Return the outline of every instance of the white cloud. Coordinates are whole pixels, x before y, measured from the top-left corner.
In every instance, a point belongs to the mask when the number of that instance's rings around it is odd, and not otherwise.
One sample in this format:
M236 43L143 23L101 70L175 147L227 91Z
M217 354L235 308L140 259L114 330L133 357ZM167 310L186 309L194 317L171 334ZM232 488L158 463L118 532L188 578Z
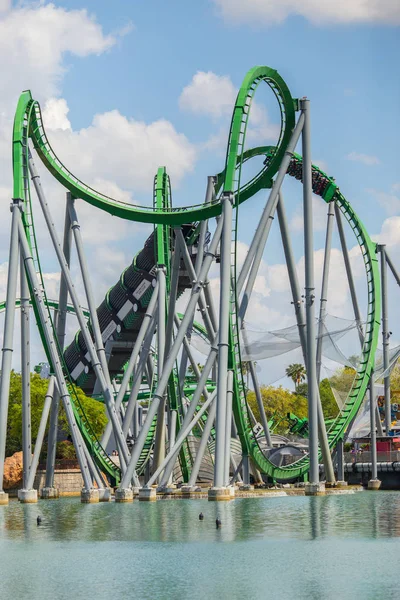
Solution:
M0 0L0 13L8 11L11 7L11 0Z
M381 232L378 234L371 236L373 240L379 243L384 244L388 247L397 247L397 250L400 251L400 216L392 216L384 221L382 225Z
M195 148L183 134L179 133L169 121L162 119L149 123L127 118L116 109L108 112L95 115L90 126L77 131L65 128L53 130L49 136L49 140L55 151L64 164L77 176L87 183L94 185L94 180L100 171L103 180L113 182L122 189L130 188L133 192L147 191L151 197L154 174L160 165L166 165L174 187L178 186L183 176L193 169L196 156ZM58 110L57 119L65 124L66 116L64 111L69 109L62 99L62 111ZM126 200L127 196L122 199L119 193L117 199ZM60 109L61 98L56 106Z
M216 119L224 118L226 119L232 115L238 91L228 76L220 76L210 71L206 72L198 71L193 77L191 82L183 89L179 99L180 108L199 115L206 115ZM252 100L246 139L246 146L251 146L261 141L277 141L280 130L280 124L271 123L266 108ZM228 136L223 129L216 133L202 146L207 149L219 149L226 146Z
M362 154L364 153L351 152L345 157L349 160L362 163L367 165L370 166L380 164L380 161L378 157L372 155Z
M42 112L43 122L46 129L60 129L64 130L71 129L71 124L67 116L69 108L65 99L61 98L49 98L46 102Z
M2 76L0 80L0 171L3 175L0 190L0 202L6 211L0 223L0 291L4 297L6 287L8 248L11 219L7 210L12 194L12 168L10 160L10 142L14 112L18 97L22 90L32 88L33 96L42 103L43 116L50 140L61 160L86 182L107 194L126 202L132 202L138 190L145 190L151 203L154 172L161 163L167 165L175 186L192 167L196 156L194 147L170 122L160 119L153 123L145 123L122 115L117 110L95 115L90 126L75 130L68 119L68 103L61 95L68 54L82 57L101 54L111 48L119 36L126 35L133 27L126 27L113 35L106 35L99 24L84 10L68 10L41 2L21 4L16 8L0 0L0 64ZM76 204L97 301L102 300L108 288L117 281L121 272L130 262L151 230L150 226L121 221L78 200ZM37 201L33 195L35 222L42 265L49 297L57 297L59 281L57 263ZM51 200L52 215L61 240L65 207L65 191L43 167L41 161L36 159L37 166L47 198ZM76 255L73 251L72 271L83 304L86 304L77 270ZM35 360L42 358L39 344L35 349ZM72 324L70 328L71 335L78 326Z
M372 189L372 188L366 189L379 203L385 210L389 215L396 215L400 213L400 197L397 193L400 189L400 184L395 184L391 187L389 192L385 192L381 190Z
M5 105L9 108L13 106L21 90L31 88L40 99L58 95L65 68L63 61L66 54L82 57L101 54L115 44L116 38L110 35L104 35L101 26L84 10L69 10L49 4L40 3L10 10L0 18L0 68L2 75L0 82L0 94L3 109Z
M366 23L395 25L400 23L400 5L398 0L305 0L301 2L296 0L248 0L213 0L225 20L235 22L249 22L269 25L283 23L289 16L302 16L314 24L329 24Z
M198 71L193 77L191 82L183 90L179 99L179 104L182 109L198 114L210 115L213 117L218 117L231 114L236 99L237 91L231 80L228 76L220 76L210 71L206 72Z

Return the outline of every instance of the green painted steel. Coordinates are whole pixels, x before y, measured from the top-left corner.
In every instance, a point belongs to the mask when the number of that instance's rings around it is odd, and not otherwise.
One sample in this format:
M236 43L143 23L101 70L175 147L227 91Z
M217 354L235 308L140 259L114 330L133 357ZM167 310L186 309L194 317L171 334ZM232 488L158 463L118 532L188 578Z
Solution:
M233 193L235 210L232 232L234 243L231 264L232 281L236 282L236 249L240 204L262 189L269 188L282 160L294 128L297 103L292 97L284 81L276 71L268 67L261 66L252 68L247 74L238 93L232 117L224 169L216 178L216 193ZM164 167L158 170L155 181L153 207L137 206L119 201L97 192L82 182L65 167L52 150L43 126L40 106L28 90L20 95L15 117L13 135L13 153L14 197L24 201L23 222L38 274L45 291L37 248L30 196L30 187L28 173L28 138L32 139L35 148L45 166L73 195L112 215L129 220L156 224L157 262L166 266L168 285L171 253L171 226L191 223L195 226L200 221L221 214L221 194L212 204L172 208L169 178ZM338 205L354 232L363 256L368 288L368 315L361 360L354 383L343 409L328 431L329 444L332 449L341 438L358 410L366 392L377 345L380 320L380 286L375 244L370 239L363 225L333 180L317 167L313 166L313 178L319 185L317 193L327 202L332 200ZM289 466L277 468L264 456L251 427L241 366L237 312L239 304L234 284L231 296L230 327L230 348L229 367L234 373L234 413L243 450L250 455L259 470L275 479L286 480L302 477L308 470L309 462L307 456ZM279 104L281 115L281 127L278 141L275 147L267 146L244 150L247 129L253 95L262 81L271 88ZM119 471L93 436L90 427L75 398L71 398L78 423L86 443L97 462L116 482L119 477ZM248 159L265 154L266 159L260 171L248 182L241 184L241 169ZM294 154L288 173L300 179L301 157ZM155 423L153 423L144 449L143 464L148 460L154 437ZM37 315L34 293L31 289L33 309ZM46 299L51 324L51 302ZM176 389L176 372L170 382ZM39 324L39 332L44 338ZM179 403L178 397L173 401Z
M30 91L26 91L20 96L15 117L13 144L14 186L14 197L24 199L23 188L23 150L27 145L28 136L31 138L40 157L46 167L71 193L74 197L82 199L110 214L129 220L150 223L159 223L177 225L199 221L219 215L221 211L221 204L219 200L210 205L198 205L175 208L167 208L138 206L113 199L89 187L72 174L57 157L48 140L45 132L39 103L33 99ZM259 84L263 81L271 88L277 99L281 113L281 131L274 156L268 167L264 166L259 173L242 187L238 201L242 202L263 188L268 187L279 166L295 123L295 103L286 84L276 71L266 66L258 66L248 72L239 91L235 105L230 134L225 169L226 173L224 190L234 191L236 163L236 157L243 152L243 127L246 129L253 95Z
M340 190L334 180L313 164L313 183L314 193L319 192L326 202L334 201L339 207L354 233L362 253L368 288L368 305L365 334L361 358L354 381L343 408L328 430L329 447L332 451L339 440L343 439L349 425L357 413L366 393L374 363L380 328L380 285L378 261L376 254L376 245L370 238L364 226ZM231 368L235 369L234 413L243 450L249 454L259 470L277 481L296 480L309 471L309 460L307 455L289 466L277 467L266 458L260 447L252 429L247 406L242 389L242 375L240 371L240 348L238 344L238 335L233 332L231 345L232 361ZM301 157L295 154L288 170L289 174L296 176L296 167L299 180L301 172ZM273 155L270 147L249 150L252 156L259 154ZM237 297L234 302L237 306Z

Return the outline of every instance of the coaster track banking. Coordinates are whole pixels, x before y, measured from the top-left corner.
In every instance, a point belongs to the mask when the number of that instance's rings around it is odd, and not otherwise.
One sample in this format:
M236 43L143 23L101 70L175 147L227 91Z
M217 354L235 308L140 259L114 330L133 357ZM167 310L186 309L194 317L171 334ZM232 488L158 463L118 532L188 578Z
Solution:
M29 91L23 92L18 103L13 130L13 157L14 197L24 202L23 222L25 231L44 292L45 288L36 239L30 196L30 183L28 175L28 142L30 138L45 167L71 194L110 214L128 220L155 224L157 262L169 266L171 227L192 224L220 215L222 208L222 193L234 193L235 214L233 233L236 248L238 222L241 204L262 189L270 188L284 156L295 125L296 100L292 98L285 83L275 70L265 67L255 67L248 72L239 91L233 112L224 171L216 177L216 190L221 192L211 204L171 208L169 180L164 169L159 171L156 178L154 203L152 207L137 206L113 199L94 190L75 177L62 163L53 151L45 133L39 103L33 99ZM361 360L354 383L343 408L328 433L330 449L341 439L360 406L366 392L377 345L380 320L380 290L376 248L354 211L333 180L313 165L314 191L327 202L332 201L337 204L353 230L363 256L368 288L368 314ZM278 480L288 480L298 478L307 472L309 465L308 456L291 465L278 468L267 459L259 446L251 426L246 400L241 366L237 312L238 296L236 289L236 250L232 256L232 283L229 368L234 371L234 395L233 406L236 423L243 450L248 453L260 471ZM264 81L271 88L279 104L281 117L281 129L277 147L262 147L245 151L244 147L252 100L257 87ZM92 434L90 424L77 409L77 398L72 395L75 415L86 443L99 464L116 482L119 478L119 471ZM247 160L263 154L267 159L259 172L248 182L241 184L241 168ZM287 173L298 178L302 158L294 154ZM71 373L59 348L59 354L63 363L65 377L72 383ZM146 446L147 457L151 450L155 427L149 431L149 442ZM35 294L31 289L33 308L37 314ZM44 335L40 331L45 351L46 347ZM50 303L46 301L51 322Z

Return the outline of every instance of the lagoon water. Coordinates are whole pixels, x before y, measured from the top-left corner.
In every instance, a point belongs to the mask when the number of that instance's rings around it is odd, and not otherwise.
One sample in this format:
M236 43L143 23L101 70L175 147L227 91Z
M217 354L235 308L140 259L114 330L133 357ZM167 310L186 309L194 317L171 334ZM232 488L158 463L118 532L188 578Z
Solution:
M400 597L400 492L362 492L357 494L309 498L301 496L254 499L238 499L230 503L212 503L205 500L168 500L149 503L81 505L78 498L40 502L36 505L22 505L15 501L0 509L0 599L35 600L128 599L266 599L342 599L389 600ZM223 527L217 531L214 523L218 515ZM39 513L43 520L39 527L35 522ZM204 522L197 519L200 512L205 514Z

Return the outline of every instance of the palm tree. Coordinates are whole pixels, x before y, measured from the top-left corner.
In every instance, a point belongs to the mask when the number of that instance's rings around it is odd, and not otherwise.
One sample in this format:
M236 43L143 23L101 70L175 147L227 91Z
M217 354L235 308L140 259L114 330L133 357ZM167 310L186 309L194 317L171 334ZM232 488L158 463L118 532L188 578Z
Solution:
M297 392L298 387L302 381L306 380L306 372L305 368L302 364L298 363L294 363L289 365L286 369L286 375L291 378L295 385L295 391Z

